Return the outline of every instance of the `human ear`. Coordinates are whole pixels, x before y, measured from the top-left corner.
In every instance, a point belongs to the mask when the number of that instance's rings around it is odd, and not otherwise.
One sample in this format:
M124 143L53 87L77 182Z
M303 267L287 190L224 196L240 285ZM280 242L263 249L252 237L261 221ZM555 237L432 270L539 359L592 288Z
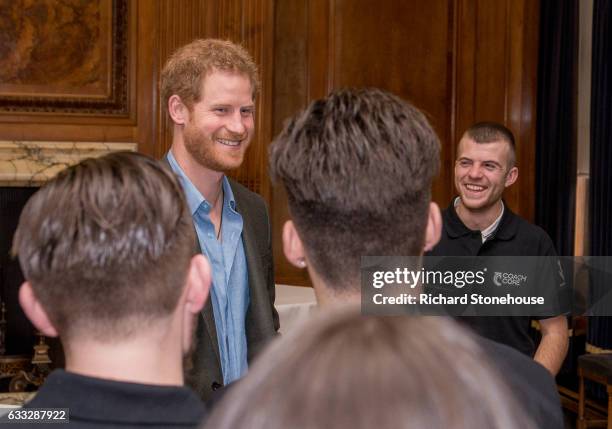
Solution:
M196 314L200 312L204 305L209 295L211 284L211 270L210 265L205 256L201 254L197 254L192 257L189 268L186 289L186 308L189 313Z
M177 125L183 125L188 122L189 118L189 110L185 104L184 104L179 96L175 94L171 96L168 100L168 111L171 118L173 122Z
M505 183L505 187L508 187L512 185L517 180L518 176L518 168L516 167L512 167L508 172L506 175Z
M302 241L292 220L290 220L284 224L282 236L283 248L284 253L288 261L293 265L299 268L304 268L307 266L306 257Z
M211 284L211 270L207 258L201 254L193 255L190 263L183 297L180 301L185 303L181 308L182 322L183 329L182 334L182 343L183 353L186 355L191 348L194 340L194 333L198 322L197 321L200 312L204 306L209 295Z
M441 237L442 223L442 219L440 210L438 206L435 202L430 202L425 236L424 252L432 250L439 241Z
M31 285L31 283L26 281L21 286L19 292L19 302L25 314L35 327L47 337L57 337L58 333L56 329L50 321L46 311L36 297Z

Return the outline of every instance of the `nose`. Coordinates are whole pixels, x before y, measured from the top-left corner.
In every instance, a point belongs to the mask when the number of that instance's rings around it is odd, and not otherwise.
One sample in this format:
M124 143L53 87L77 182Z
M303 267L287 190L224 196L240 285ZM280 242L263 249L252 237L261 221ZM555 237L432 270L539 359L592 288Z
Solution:
M239 110L233 114L229 118L227 124L226 122L226 127L229 132L238 136L244 136L247 130L247 127L245 123L245 119Z
M468 177L476 179L482 177L482 172L480 166L475 163L470 166L470 167L468 171Z

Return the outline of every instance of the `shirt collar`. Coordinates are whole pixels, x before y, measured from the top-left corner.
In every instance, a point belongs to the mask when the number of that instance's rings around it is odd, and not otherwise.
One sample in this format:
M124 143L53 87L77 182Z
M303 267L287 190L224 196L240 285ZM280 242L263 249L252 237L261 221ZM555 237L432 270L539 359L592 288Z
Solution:
M493 223L486 228L481 231L481 233L483 241L484 241L493 235L496 231L499 225L505 210L505 206L503 202L504 201L501 202L502 206L501 211L497 218L493 221Z
M517 217L506 205L502 199L503 209L501 214L485 231L490 229L488 237L493 238L493 237L504 240L510 240L516 235L518 226ZM471 234L475 232L467 227L461 220L457 214L455 207L458 203L460 197L455 197L444 213L444 224L446 231L450 238L457 238Z
M177 175L185 193L186 201L193 217L201 206L207 215L210 211L211 207L210 203L203 196L188 177L178 163L171 150L167 154L168 161L172 169ZM224 175L222 179L222 183L224 195L224 206L229 208L236 213L236 202L228 178Z
M230 208L233 212L237 213L235 197L234 196L231 185L228 178L224 174L222 183L224 194L224 206Z
M31 401L31 407L63 407L70 408L70 418L76 421L87 421L103 424L113 420L120 426L128 423L145 426L151 425L192 427L205 416L204 406L199 398L188 388L181 386L152 385L98 378L81 375L61 370L55 370L49 375L37 394Z
M497 218L485 229L481 230L481 235L483 243L494 234L499 225L505 210L505 204L501 200L501 211ZM454 200L453 205L455 209L459 204L461 200L458 195Z

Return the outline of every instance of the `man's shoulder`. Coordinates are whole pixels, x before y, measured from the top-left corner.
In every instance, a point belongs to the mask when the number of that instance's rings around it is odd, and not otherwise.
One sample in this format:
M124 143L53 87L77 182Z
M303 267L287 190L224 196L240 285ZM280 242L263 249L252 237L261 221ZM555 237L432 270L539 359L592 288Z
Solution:
M493 361L499 363L500 369L504 370L504 374L508 369L512 372L516 372L535 377L534 381L538 380L543 381L544 384L552 386L554 381L549 372L542 366L526 355L509 346L484 337L478 337L479 344L490 356L494 357Z
M263 202L263 198L257 193L252 191L245 186L240 183L236 180L228 176L226 176L234 193L238 193L242 196L246 198L250 198L261 199Z
M478 343L487 355L488 359L498 370L503 379L514 394L520 405L524 406L539 427L552 428L563 428L563 420L560 399L556 389L556 385L553 377L544 367L527 356L508 346L479 336Z
M504 234L513 234L512 238L519 241L528 243L528 248L534 249L538 249L538 254L542 254L555 253L552 240L546 231L538 225L532 223L520 216L510 211L506 222L501 225L498 234L501 234L503 239Z
M510 212L510 216L514 219L513 220L522 233L530 234L537 237L541 237L543 236L549 238L549 237L545 230L539 226L514 213L515 212Z
M247 205L251 208L259 210L263 210L267 212L267 206L265 201L262 196L257 193L252 191L232 178L228 177L228 181L234 194L234 197L239 207Z
M197 427L207 414L204 404L191 390L182 386L167 386L155 384L143 384L125 381L97 378L56 370L47 379L36 395L24 408L69 408L70 427L106 427L112 420L113 426L131 427L141 425L151 427Z

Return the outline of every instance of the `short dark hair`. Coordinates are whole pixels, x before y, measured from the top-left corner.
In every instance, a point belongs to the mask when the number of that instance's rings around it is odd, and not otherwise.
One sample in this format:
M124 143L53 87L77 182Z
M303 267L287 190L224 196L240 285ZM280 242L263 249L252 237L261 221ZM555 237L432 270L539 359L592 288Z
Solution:
M510 148L509 168L511 168L515 165L516 159L516 145L514 136L511 130L501 124L494 122L478 122L469 127L464 134L473 140L477 143L491 143L493 142L504 141L508 143Z
M83 334L102 340L128 336L148 322L167 316L175 309L184 286L195 239L191 217L179 184L173 174L155 160L137 153L120 152L93 159L88 159L62 171L32 196L23 209L13 243L13 254L18 256L25 278L31 283L35 294L62 338Z
M439 140L424 115L409 103L391 94L378 89L345 89L332 92L328 97L313 102L302 112L292 117L270 147L270 172L273 180L282 182L287 192L290 212L313 266L329 285L337 290L358 287L361 255L421 255L432 180L439 168Z

